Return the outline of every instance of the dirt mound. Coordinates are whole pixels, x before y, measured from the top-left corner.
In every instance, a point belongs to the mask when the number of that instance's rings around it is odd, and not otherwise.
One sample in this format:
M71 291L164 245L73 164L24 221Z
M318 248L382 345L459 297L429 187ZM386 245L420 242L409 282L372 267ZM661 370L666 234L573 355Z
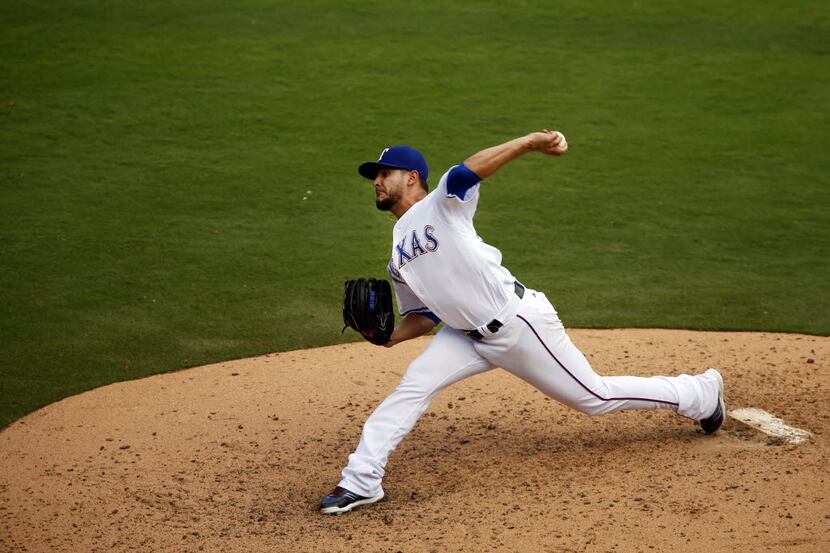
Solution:
M337 518L318 515L316 502L339 481L339 470L357 442L363 420L394 386L427 338L388 350L360 343L284 353L218 364L107 386L48 406L0 432L0 551L349 551L407 552L482 551L830 551L830 495L827 430L830 338L797 335L637 330L576 330L569 333L601 374L693 374L713 365L722 370L729 408L759 407L813 433L813 440L800 446L784 445L731 419L715 436L705 436L690 422L669 412L629 412L591 418L558 404L504 371L494 370L444 390L390 460L384 485L388 497L381 503Z

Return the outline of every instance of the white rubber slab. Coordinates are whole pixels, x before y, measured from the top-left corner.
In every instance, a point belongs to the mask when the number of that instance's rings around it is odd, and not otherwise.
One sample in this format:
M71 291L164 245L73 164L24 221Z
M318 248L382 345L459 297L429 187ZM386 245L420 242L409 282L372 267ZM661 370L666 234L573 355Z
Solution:
M728 412L729 416L750 426L768 435L783 439L787 443L796 445L811 440L812 434L808 431L787 425L783 420L761 409L755 408L740 408L732 411Z

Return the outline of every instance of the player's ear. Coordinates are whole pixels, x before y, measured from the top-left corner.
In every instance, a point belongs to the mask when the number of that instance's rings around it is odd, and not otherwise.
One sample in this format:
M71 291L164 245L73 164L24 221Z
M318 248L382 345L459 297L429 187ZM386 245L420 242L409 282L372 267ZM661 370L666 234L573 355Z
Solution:
M419 180L419 175L418 171L414 170L410 170L408 176L407 184L408 186L415 185L419 185L420 181Z

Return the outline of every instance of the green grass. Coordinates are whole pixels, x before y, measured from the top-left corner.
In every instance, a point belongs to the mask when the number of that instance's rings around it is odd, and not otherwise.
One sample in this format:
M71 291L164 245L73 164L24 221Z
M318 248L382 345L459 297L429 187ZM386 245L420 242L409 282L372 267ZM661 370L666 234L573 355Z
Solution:
M528 285L548 292L568 326L777 330L829 335L830 137L830 9L825 2L596 2L535 3L495 1L458 6L442 2L188 2L6 2L0 12L0 426L50 401L113 381L230 358L357 339L339 334L341 281L359 275L383 275L392 222L374 209L372 192L355 168L389 144L410 143L426 153L434 177L476 150L547 125L565 130L573 150L560 160L528 155L485 183L476 224L483 237L503 250L506 265Z

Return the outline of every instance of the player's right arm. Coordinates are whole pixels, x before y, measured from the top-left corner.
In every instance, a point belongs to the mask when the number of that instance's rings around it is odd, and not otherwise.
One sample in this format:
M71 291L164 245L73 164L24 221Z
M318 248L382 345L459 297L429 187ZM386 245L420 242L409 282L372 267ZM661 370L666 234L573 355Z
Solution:
M469 157L462 164L482 180L491 176L507 163L531 151L537 151L548 155L559 156L567 152L567 143L563 134L556 131L543 130L545 131L535 132L483 150Z

